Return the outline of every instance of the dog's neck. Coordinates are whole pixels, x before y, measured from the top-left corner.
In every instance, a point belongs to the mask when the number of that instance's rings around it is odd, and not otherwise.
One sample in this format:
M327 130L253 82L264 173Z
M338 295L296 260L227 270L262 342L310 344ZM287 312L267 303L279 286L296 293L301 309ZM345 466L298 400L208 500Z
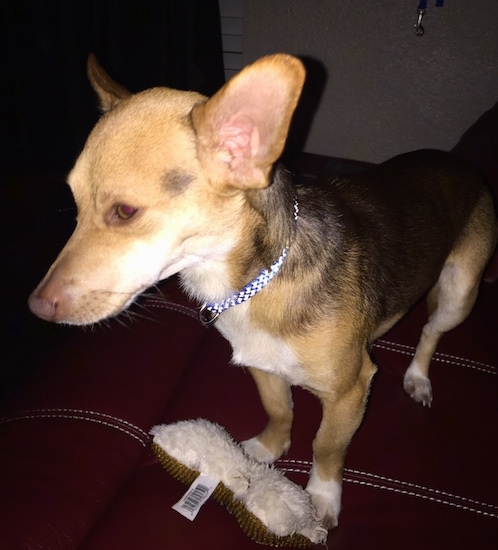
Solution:
M206 324L211 324L220 313L232 306L246 301L268 285L283 264L290 247L296 236L298 213L298 206L294 184L290 175L283 167L277 167L273 176L271 184L263 190L245 191L245 207L248 211L251 222L247 227L241 240L227 255L222 261L196 266L195 271L182 272L181 276L185 288L192 296L205 302L199 319ZM209 288L213 289L214 293L210 295Z
M265 268L260 272L260 274L243 287L240 291L233 293L222 301L214 301L205 303L199 311L199 319L202 324L208 326L214 323L221 313L232 307L239 305L246 302L266 287L279 272L289 251L290 243L288 243L277 260L273 262L269 269ZM294 220L297 225L299 211L299 205L296 197L294 200Z
M252 229L252 241L254 250L251 255L254 260L259 261L264 265L270 265L279 255L283 247L287 245L294 240L296 231L296 190L290 173L282 166L278 165L274 172L271 185L262 190L256 190L248 191L246 195L248 205L259 215L259 219Z

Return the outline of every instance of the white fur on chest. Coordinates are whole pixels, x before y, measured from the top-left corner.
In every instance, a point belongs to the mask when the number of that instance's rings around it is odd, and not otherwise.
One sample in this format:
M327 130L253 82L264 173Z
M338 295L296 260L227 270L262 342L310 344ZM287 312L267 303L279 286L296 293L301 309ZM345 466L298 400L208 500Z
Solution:
M306 381L305 371L300 367L299 362L295 354L286 342L256 327L251 323L249 313L250 301L235 306L221 313L214 325L229 342L233 350L232 362L237 365L256 368L282 377L294 385L303 385ZM220 300L229 295L231 291L227 276L226 264L223 260L210 262L199 266L194 266L182 272L181 276L184 288L187 292L201 301Z
M233 349L233 362L238 365L252 367L283 377L293 385L303 385L306 381L305 373L300 366L295 354L285 341L253 326L249 317L249 302L235 306L221 314L216 323L216 327L230 343Z

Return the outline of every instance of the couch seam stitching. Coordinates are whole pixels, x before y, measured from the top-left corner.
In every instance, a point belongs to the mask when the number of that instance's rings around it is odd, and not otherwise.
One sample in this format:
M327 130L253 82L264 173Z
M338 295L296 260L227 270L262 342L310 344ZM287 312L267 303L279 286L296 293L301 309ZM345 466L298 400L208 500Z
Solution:
M122 432L139 441L145 448L150 440L149 436L145 431L129 422L113 416L95 411L86 411L82 409L76 409L60 408L46 409L33 409L18 412L0 419L0 424L4 424L20 420L28 420L49 418L80 420L94 423L110 427Z
M493 375L498 375L498 368L493 365L473 360L439 352L434 353L433 360L443 363L450 364L467 368ZM378 340L374 343L374 347L388 351L405 355L413 356L415 352L415 347L386 340Z
M475 508L478 506L490 510L498 510L498 506L459 495L413 483L395 479L376 474L353 469L344 468L344 481L347 482L393 492L427 500L481 515L498 519L498 515L492 511L482 510ZM278 468L285 472L305 474L309 474L312 465L309 461L293 459L284 459L278 461ZM303 468L285 467L285 463L299 465ZM372 479L370 480L354 479L355 475ZM386 483L391 483L398 486L389 487ZM384 484L374 482L373 480L378 480L384 482ZM453 502L446 499L452 499L463 503ZM423 491L430 494L423 494ZM477 506L473 507L470 504Z

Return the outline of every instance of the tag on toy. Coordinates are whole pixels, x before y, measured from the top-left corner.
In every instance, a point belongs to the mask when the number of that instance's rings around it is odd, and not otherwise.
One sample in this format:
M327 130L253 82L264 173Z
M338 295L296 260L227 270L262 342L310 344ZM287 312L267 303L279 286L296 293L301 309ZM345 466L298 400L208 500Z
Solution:
M188 519L192 521L194 520L203 504L207 501L219 484L219 480L212 478L201 473L191 485L185 494L172 508Z

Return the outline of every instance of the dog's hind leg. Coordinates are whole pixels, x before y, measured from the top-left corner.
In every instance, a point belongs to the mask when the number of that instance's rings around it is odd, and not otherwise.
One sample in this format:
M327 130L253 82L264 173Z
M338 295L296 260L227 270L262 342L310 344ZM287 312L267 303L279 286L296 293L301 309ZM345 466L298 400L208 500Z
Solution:
M458 326L469 314L476 300L478 288L478 283L470 286L470 281L464 281L464 275L459 273L460 268L447 262L443 269L438 282L428 295L429 320L423 328L420 340L417 346L414 357L404 375L404 390L416 401L430 408L432 401L432 386L428 376L430 363L437 346L443 334Z
M291 441L291 431L293 420L293 402L290 384L281 377L253 368L249 368L256 383L263 406L268 416L268 422L262 433L244 442L243 445L246 452L261 462L272 463L289 449Z
M413 359L404 375L404 389L416 401L428 407L432 402L432 387L428 376L431 359L443 334L454 328L464 321L474 306L483 272L495 245L495 230L489 225L484 229L480 217L476 216L469 221L460 243L447 259L436 284L429 293L427 298L429 315L429 319L423 330Z

